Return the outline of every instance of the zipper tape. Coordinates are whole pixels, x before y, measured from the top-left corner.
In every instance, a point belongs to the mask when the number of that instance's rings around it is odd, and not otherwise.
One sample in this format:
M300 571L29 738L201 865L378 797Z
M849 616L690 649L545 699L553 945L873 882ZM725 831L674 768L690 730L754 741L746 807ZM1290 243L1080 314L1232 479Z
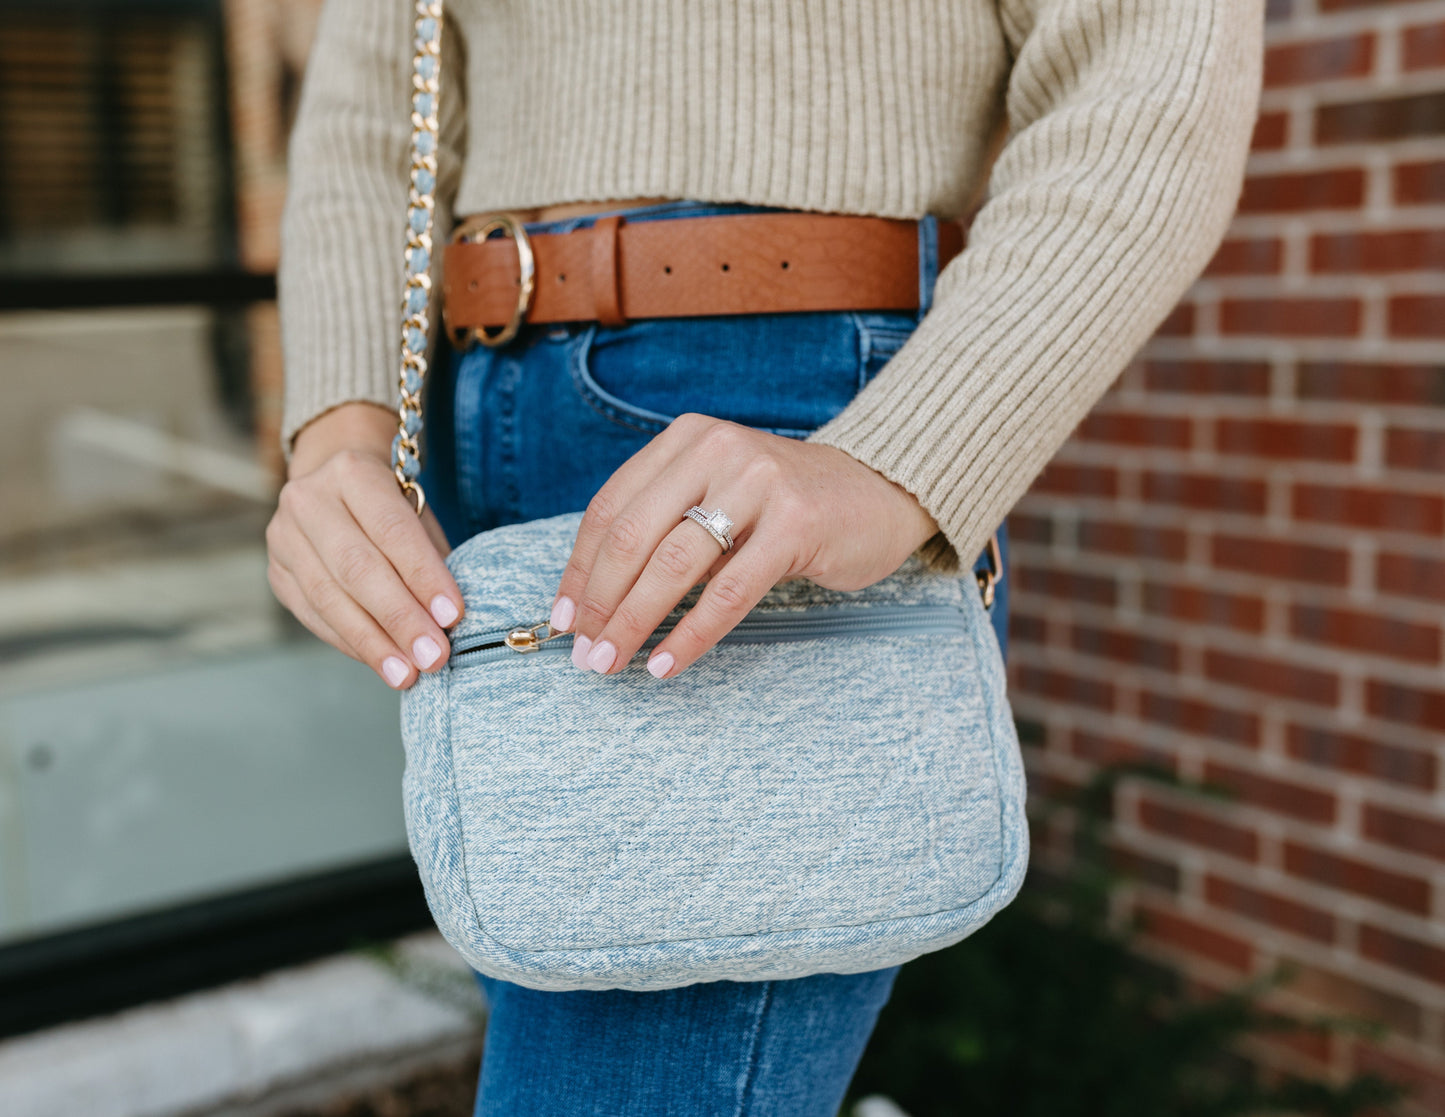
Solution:
M931 604L904 606L846 607L795 613L748 614L717 643L755 643L784 642L845 635L936 635L961 634L967 630L967 614L961 606ZM547 626L545 621L533 626L522 626L480 634L453 649L448 666L457 668L553 648L559 650L572 647L571 633L565 632L537 638L531 647L517 647L507 644L508 635L530 633ZM648 637L639 652L656 646L682 618L669 617Z

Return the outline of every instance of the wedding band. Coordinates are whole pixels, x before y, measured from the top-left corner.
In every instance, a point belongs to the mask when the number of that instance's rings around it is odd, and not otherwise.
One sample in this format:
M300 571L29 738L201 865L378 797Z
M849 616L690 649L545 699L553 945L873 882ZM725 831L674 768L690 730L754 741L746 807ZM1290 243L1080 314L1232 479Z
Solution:
M732 548L734 541L731 533L734 523L721 508L715 508L710 512L695 504L684 513L684 517L691 519L707 530L722 547L724 552Z

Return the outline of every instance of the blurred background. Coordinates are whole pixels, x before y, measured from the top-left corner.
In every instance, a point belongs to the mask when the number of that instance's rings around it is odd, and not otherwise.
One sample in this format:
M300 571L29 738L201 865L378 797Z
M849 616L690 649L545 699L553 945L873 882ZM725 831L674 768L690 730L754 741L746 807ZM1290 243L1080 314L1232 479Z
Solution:
M476 1037L473 1017L410 1018L382 993L363 1006L324 999L326 959L430 927L404 839L396 699L370 672L318 643L276 604L266 583L263 532L279 482L280 365L274 297L287 136L320 0L0 0L0 607L0 1033L0 1113L236 1113L332 1065ZM1110 928L1137 923L1124 953L1200 1004L1288 962L1294 976L1261 1002L1296 1019L1340 1013L1377 1028L1218 1034L1217 1048L1272 1079L1345 1084L1372 1073L1409 1089L1392 1113L1445 1116L1445 57L1443 0L1269 0L1266 87L1239 214L1214 263L1011 514L1009 681L1036 804L1034 889L1079 881L1085 867L1119 875L1099 894ZM1066 984L985 938L938 957L927 984L958 993L948 1004L902 983L859 1078L916 1114L974 1112L993 1073L1013 1113L1030 1113L1023 1086L1044 1073L1074 1084L1085 1017L1054 1047L1019 1023L957 1016L992 972L1029 1007ZM230 1022L230 1061L195 1061L192 1088L74 1103L75 1062L145 1032L154 1005L186 1005ZM284 973L312 974L305 1010L193 999ZM295 1053L346 1015L375 1018L370 1039L305 1060ZM1186 1112L1107 1106L1108 1084L1093 1081L1038 1112ZM1091 779L1119 762L1148 762L1165 776L1129 775L1090 799ZM239 1075L235 1044L278 1054L274 1074ZM1097 972L1099 954L1060 948L1056 921L1040 950ZM155 1023L170 1075L182 1040ZM1104 994L1081 988L1071 1012L1088 1013ZM1042 1066L1007 1061L1027 1047ZM346 969L345 990L371 987ZM30 1101L6 1106L7 1084Z
M368 670L320 645L276 603L266 581L263 533L279 483L280 368L274 293L287 134L319 5L305 0L46 1L0 3L0 348L6 406L0 409L0 1026L14 1032L338 947L356 935L423 924L400 813L396 698Z

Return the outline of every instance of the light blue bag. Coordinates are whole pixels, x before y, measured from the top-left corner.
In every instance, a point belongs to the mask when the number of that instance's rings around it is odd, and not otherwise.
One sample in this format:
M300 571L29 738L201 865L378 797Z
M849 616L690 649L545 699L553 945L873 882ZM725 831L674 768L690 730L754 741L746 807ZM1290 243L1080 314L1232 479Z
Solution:
M696 585L625 669L604 676L571 664L571 633L553 634L544 622L583 514L578 512L494 528L461 543L447 559L467 604L446 669L423 675L402 697L405 811L410 844L436 924L465 960L482 973L539 989L659 989L718 979L757 980L880 969L952 944L977 929L1016 896L1028 859L1024 771L1006 692L1002 655L974 576L931 573L912 555L893 575L860 591L833 591L802 579L776 585L734 630L675 679L657 680L644 669L647 652L701 594Z
M890 576L860 591L831 591L803 579L776 585L724 640L673 679L657 680L644 667L646 654L702 593L696 585L625 668L603 676L570 663L571 633L553 634L544 622L584 514L577 512L494 528L461 543L447 559L466 602L446 669L421 675L400 700L408 838L436 925L467 962L484 974L540 989L660 989L719 979L758 980L881 969L952 944L982 925L1018 893L1028 859L1024 772L1007 696L1001 651L972 572L950 577L926 570L914 555ZM417 477L430 299L442 17L441 0L415 0L411 167L394 473L419 514L425 502Z

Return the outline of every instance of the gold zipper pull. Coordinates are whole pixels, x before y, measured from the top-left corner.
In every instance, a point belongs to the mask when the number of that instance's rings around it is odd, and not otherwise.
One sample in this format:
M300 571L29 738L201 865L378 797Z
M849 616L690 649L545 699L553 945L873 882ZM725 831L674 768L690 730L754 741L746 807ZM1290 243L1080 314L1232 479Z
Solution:
M543 621L532 626L513 629L504 639L506 645L520 652L536 651L545 641L567 634L565 630L552 630L548 621ZM538 629L548 628L548 636L538 636Z

